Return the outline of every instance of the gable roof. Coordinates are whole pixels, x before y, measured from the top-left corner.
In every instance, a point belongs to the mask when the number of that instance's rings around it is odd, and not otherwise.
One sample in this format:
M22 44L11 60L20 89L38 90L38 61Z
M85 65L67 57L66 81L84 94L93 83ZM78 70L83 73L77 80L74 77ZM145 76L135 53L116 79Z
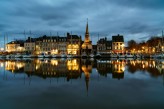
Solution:
M116 36L112 36L112 41L115 42L124 42L124 40L123 35L119 35L119 34Z

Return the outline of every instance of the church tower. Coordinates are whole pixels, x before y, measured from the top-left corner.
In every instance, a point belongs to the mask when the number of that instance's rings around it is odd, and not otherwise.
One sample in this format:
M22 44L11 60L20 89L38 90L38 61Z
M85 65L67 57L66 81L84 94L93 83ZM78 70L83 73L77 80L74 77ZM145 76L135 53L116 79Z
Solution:
M88 20L87 22L86 28L85 39L85 43L90 43L90 39L88 27Z
M87 22L86 29L84 43L82 45L82 54L90 55L92 52L92 41L90 41L89 29L88 24L88 19Z

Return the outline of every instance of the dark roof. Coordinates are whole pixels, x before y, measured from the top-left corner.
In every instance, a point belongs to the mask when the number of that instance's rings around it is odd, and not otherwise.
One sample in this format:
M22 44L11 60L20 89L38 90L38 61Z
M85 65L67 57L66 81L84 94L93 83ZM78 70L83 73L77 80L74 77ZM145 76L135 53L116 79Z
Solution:
M112 45L112 41L106 41L106 44L111 45Z
M75 35L72 34L72 35L69 33L67 33L67 39L72 39L70 38L75 39L81 39L81 36Z
M24 42L26 41L23 40L15 40L17 41L12 41L6 44L20 44L20 46L24 46Z
M36 42L37 38L35 38L27 37L29 38L25 41L28 42Z
M97 43L100 44L102 44L106 43L107 39L106 38L103 38L99 39Z
M98 40L97 44L106 44L111 45L112 43L112 41L111 40L107 40L107 38L100 38L102 39Z
M54 39L52 40L56 39L55 40L63 39L67 39L67 37L54 36L47 36L45 35L36 39L37 41L41 41L45 39Z
M23 40L15 40L17 41L12 41L7 44L20 44L26 42Z
M112 41L115 42L124 42L124 40L123 35L119 35L119 34L116 36L112 36Z

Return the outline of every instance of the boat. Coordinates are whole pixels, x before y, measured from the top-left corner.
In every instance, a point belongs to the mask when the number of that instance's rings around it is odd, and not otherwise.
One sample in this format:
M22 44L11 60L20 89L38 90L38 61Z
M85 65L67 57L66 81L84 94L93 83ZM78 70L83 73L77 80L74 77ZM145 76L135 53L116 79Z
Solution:
M94 58L96 56L94 54L90 54L89 56L90 58Z
M125 58L134 58L134 55L130 53L126 53L125 56Z
M44 58L50 58L51 56L47 54L46 55L45 53Z
M68 56L65 54L61 54L61 58L66 58Z
M118 54L114 53L113 55L113 53L109 56L112 58L119 58Z
M6 58L6 55L0 55L0 58Z
M23 58L23 56L19 54L15 55L15 58Z
M67 58L72 58L72 56L73 55L69 54L68 53Z
M38 55L38 58L44 58L44 55L40 54L42 55Z
M54 54L50 56L53 58L56 58L58 56Z
M99 53L97 53L95 57L97 58L101 58L101 54Z
M87 58L88 57L86 53L83 53L81 56L81 58Z
M32 55L28 54L30 55L27 54L26 55L22 55L24 59L25 58L32 58Z

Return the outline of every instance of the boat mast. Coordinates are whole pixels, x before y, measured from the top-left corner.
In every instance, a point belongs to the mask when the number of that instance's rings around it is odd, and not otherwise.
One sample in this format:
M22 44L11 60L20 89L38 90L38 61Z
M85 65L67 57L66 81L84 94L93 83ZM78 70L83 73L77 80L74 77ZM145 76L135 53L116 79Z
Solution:
M72 47L73 49L72 44L72 30L71 33L71 56L72 54L72 50L73 52Z
M5 43L8 43L8 34L6 32L6 38L7 42Z
M161 43L162 47L162 55L164 52L164 41L163 30L162 31L162 45Z
M59 42L59 38L58 33L57 31L57 45L58 55L59 53L59 44L58 46Z
M4 36L4 51L6 51L5 42L5 33Z
M24 35L26 41L26 34L24 29Z
M53 41L51 41L52 39L52 35L50 30L50 54L52 50L52 45Z

